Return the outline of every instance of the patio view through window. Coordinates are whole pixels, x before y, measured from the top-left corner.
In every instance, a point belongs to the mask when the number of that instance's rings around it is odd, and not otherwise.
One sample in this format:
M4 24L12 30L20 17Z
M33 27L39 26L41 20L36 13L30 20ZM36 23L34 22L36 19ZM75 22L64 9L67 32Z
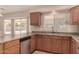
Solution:
M4 20L4 33L6 36L10 35L8 36L15 35L22 36L26 34L27 32L27 19L13 19L15 20L11 19L13 20Z

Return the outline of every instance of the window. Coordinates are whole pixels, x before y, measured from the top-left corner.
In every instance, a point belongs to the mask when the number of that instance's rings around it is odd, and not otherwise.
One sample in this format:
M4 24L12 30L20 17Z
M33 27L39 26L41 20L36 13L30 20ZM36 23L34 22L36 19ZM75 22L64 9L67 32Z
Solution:
M4 35L9 36L11 35L11 20L4 20Z
M27 32L27 19L21 19L21 34L26 34Z
M16 35L20 36L20 32L21 28L20 29L21 22L20 24L20 19L16 20L14 20L14 33L15 37Z
M15 19L11 20L4 20L4 34L9 35L18 36L22 36L20 37L26 36L27 32L27 19Z

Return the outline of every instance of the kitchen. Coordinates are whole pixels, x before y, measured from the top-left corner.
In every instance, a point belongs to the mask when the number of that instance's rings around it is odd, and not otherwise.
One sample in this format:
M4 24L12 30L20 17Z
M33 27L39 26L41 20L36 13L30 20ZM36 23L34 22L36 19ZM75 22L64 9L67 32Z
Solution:
M39 6L41 5L34 6L30 5L29 7L29 5L19 6L20 5L14 6L10 6L4 5L6 6L0 6L1 13L0 16L1 16L0 19L0 34L1 32L0 39L0 53L3 54L78 54L79 52L79 29L78 25L79 27L79 22L78 18L79 18L78 16L79 10L78 11L79 6L71 5L43 5Z

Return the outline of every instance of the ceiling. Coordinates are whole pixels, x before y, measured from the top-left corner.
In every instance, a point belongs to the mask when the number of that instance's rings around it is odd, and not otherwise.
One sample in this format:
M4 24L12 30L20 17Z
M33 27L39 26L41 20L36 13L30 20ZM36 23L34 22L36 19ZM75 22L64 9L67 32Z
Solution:
M35 5L0 5L0 12L9 13L20 11L24 11L28 9L29 8L35 7Z
M0 12L6 13L10 13L20 11L24 11L30 9L32 11L38 11L42 12L49 11L54 9L58 10L62 9L60 10L64 9L68 9L72 7L72 5L0 5ZM39 7L38 8L38 6L39 6Z
M35 11L44 12L51 12L53 10L60 11L64 11L65 9L65 11L70 9L71 8L75 6L76 5L41 5L41 6L33 8L29 11L33 12L37 12Z

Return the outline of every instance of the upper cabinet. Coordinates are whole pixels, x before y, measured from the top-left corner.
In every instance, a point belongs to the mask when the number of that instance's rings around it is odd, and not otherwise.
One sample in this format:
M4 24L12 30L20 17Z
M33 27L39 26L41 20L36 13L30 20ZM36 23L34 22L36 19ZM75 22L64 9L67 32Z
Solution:
M70 12L71 24L78 25L79 23L79 6L74 6L76 7L72 7L70 10Z
M33 12L31 13L30 14L30 19L31 25L38 26L42 25L41 24L41 13L39 12Z

